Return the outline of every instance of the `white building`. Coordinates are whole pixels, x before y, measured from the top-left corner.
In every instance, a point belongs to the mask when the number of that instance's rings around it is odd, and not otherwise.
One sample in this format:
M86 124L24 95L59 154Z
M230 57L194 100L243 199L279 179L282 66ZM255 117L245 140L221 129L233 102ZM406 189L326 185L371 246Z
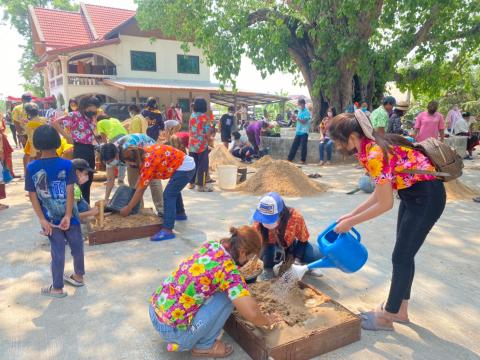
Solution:
M71 98L79 98L91 94L100 95L105 102L131 102L144 103L149 96L157 97L159 104L180 103L184 111L188 112L192 99L199 96L224 105L236 102L251 105L272 102L284 101L285 98L268 95L258 98L258 94L250 92L225 93L220 90L218 85L210 82L210 69L203 60L202 51L192 46L188 55L181 48L181 42L166 37L158 31L148 32L140 30L133 11L86 4L81 4L79 12L73 12L33 7L29 7L29 17L33 35L35 52L41 60L36 66L44 75L46 96L55 95L58 105L63 105Z

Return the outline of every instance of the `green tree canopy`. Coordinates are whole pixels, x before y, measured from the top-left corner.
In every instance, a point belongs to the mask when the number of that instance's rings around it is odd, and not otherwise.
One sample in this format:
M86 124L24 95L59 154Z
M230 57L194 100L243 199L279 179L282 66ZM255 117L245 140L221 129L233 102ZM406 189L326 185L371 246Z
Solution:
M28 18L28 6L48 7L66 10L74 10L78 9L78 5L73 4L73 2L68 0L0 0L0 4L4 9L4 16L3 21L8 22L13 26L26 41L26 45L18 45L24 50L20 62L20 73L26 82L23 85L24 89L31 91L36 95L40 96L44 96L43 79L41 74L36 71L34 65L39 61L34 52L31 30Z
M386 82L396 79L396 69L402 67L402 79L404 86L408 86L412 63L417 71L430 64L442 64L453 57L479 51L479 0L298 0L271 1L247 0L243 1L219 0L136 0L139 6L137 16L141 27L146 30L159 29L167 36L174 36L185 43L185 51L189 41L203 50L208 64L215 66L217 78L224 83L235 82L235 78L239 73L242 55L249 57L263 76L277 70L300 73L312 97L316 118L321 116L320 106L329 103L341 111L354 99L367 99L371 104L382 95Z

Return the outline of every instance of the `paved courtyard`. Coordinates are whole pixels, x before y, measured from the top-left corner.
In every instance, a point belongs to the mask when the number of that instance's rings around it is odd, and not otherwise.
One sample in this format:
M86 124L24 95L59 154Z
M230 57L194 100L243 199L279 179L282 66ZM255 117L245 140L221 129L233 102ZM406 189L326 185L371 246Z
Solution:
M50 283L48 240L39 234L40 227L23 190L23 180L7 186L9 209L0 213L0 359L64 359L68 360L87 359L117 360L122 359L187 359L189 354L168 353L150 323L148 315L148 297L173 267L206 239L216 239L226 235L229 226L248 223L257 202L257 197L235 192L200 193L183 190L189 221L177 225L178 236L175 240L157 243L144 239L97 246L86 246L87 287L76 289L66 286L69 296L59 300L39 295L40 287ZM424 359L480 359L480 286L478 280L480 273L480 205L469 201L449 202L444 214L429 236L418 256L411 308L411 325L395 325L396 332L363 332L360 341L325 355L321 359ZM317 287L354 312L374 306L386 298L391 270L390 257L393 246L398 200L394 209L387 214L358 227L369 252L369 261L360 272L348 275L329 268L322 279L308 279ZM313 241L318 233L340 215L348 211L366 198L366 194L344 195L354 186L361 171L353 169L353 165L339 165L322 168L307 166L304 172L319 172L324 176L319 180L330 185L329 191L316 197L287 199L287 204L300 210L305 216ZM480 186L480 171L467 168L462 179L467 184ZM248 355L236 344L233 359L248 359ZM103 184L96 184L93 191L94 199L103 197ZM72 269L71 258L67 258L66 272ZM15 152L16 166L20 165L20 152Z

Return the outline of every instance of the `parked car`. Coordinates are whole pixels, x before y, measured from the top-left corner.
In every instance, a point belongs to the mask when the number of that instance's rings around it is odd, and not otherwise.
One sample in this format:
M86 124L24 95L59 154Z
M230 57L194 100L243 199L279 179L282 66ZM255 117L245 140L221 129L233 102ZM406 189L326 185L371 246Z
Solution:
M134 103L106 103L101 106L101 107L104 112L109 116L121 120L119 121L123 121L129 118L130 118L128 107ZM143 105L140 105L140 108L143 108Z

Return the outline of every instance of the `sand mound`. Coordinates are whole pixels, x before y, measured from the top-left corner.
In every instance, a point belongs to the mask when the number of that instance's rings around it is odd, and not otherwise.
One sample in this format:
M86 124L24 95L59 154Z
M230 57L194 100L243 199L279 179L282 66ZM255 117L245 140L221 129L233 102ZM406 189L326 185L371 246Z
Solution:
M263 166L252 176L244 183L237 187L238 190L248 192L257 195L262 195L269 192L277 192L282 195L287 196L300 196L315 195L326 190L326 186L312 181L298 168L294 165L284 160L273 160Z
M256 168L260 168L267 164L272 163L270 162L274 161L272 157L268 155L267 155L265 156L264 156L260 159L252 164L252 167Z
M453 180L445 183L444 182L448 200L470 200L474 197L478 196L479 194L478 192L463 183L459 180Z
M242 163L236 158L222 145L217 145L212 150L209 155L209 166L211 170L216 170L219 165L229 165L242 166Z

